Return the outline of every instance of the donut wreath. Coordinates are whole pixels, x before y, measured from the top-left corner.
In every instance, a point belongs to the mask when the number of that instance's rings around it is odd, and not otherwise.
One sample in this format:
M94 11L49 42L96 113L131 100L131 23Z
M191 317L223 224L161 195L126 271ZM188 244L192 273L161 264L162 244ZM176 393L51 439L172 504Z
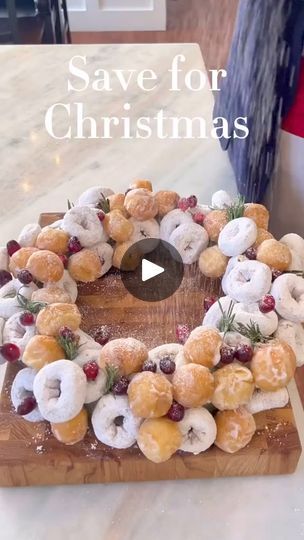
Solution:
M296 367L304 364L304 240L296 234L288 234L277 241L268 230L269 212L263 205L244 202L241 196L234 200L224 191L215 192L210 206L199 204L196 197L181 198L173 191L153 192L150 181L140 180L131 185L125 194L98 186L85 191L75 204L69 203L69 208L62 220L43 228L36 224L25 225L17 240L11 240L0 251L0 362L19 362L21 367L12 383L11 398L15 412L29 422L48 421L55 439L69 446L84 439L90 421L96 437L103 444L120 449L137 444L144 455L155 463L166 461L178 450L199 454L214 444L224 452L234 453L248 444L256 431L254 415L263 410L286 406L289 398L286 387L294 375ZM140 340L132 338L110 340L106 325L89 335L80 330L81 315L76 304L78 282L93 282L108 272L112 266L120 269L124 254L133 243L148 237L168 241L178 250L185 265L195 263L206 278L221 279L222 297L205 297L202 325L192 330L185 324L177 327L177 343L163 344L149 351Z

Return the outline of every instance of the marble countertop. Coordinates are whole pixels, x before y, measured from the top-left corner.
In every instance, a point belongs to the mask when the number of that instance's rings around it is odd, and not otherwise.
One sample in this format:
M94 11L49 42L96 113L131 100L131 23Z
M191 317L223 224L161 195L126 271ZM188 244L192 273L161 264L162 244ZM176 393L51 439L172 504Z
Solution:
M195 192L201 201L209 203L213 191L222 187L235 194L234 177L227 158L214 139L160 140L155 137L148 140L87 140L55 141L45 132L44 117L47 108L54 103L72 101L80 97L67 92L67 66L72 55L87 55L91 72L100 67L108 69L154 69L159 76L159 82L154 93L139 93L134 85L126 95L117 85L110 94L102 98L90 89L81 97L95 116L118 112L126 100L131 103L134 117L153 116L161 107L175 116L204 116L210 127L213 99L209 86L197 93L184 89L175 95L169 92L168 70L175 54L183 54L187 57L182 71L205 68L198 45L183 44L161 45L62 46L28 47L0 47L0 108L1 122L0 145L0 245L17 235L23 224L37 220L40 212L65 210L67 198L73 201L86 187L101 184L121 191L135 178L151 178L156 189L174 189L184 196ZM304 537L304 463L302 458L297 471L293 476L217 479L173 482L10 489L0 489L0 506L1 540L81 540L149 540L162 539L247 540L293 540ZM296 388L292 382L290 393L303 444L304 440L304 415Z

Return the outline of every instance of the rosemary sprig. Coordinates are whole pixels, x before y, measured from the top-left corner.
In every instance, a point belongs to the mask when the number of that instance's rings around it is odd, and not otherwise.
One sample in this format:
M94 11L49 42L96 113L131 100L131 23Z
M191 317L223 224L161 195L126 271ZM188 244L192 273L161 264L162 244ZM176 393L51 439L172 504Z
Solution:
M119 372L118 368L112 365L106 364L105 369L106 374L107 378L105 388L105 393L109 393L111 390L113 386L119 377Z
M227 220L230 221L244 216L245 206L245 198L242 196L238 196L237 200L229 206L226 210Z
M42 302L37 302L28 300L25 296L18 292L16 297L17 301L21 308L34 314L36 314L40 311L47 306L47 304Z
M235 314L233 314L234 303L232 300L230 303L227 311L224 311L224 310L221 304L220 299L218 302L222 315L222 316L221 320L219 324L219 328L220 332L223 332L226 336L226 333L231 331L235 331L235 326L234 322L235 318Z
M253 322L254 321L250 321L250 323L246 325L242 323L237 323L236 331L237 331L241 334L249 339L253 345L255 345L259 343L267 343L273 339L272 337L265 337L261 332L258 324Z
M73 202L71 202L68 198L67 203L68 210L71 210L75 206Z
M62 336L58 336L57 340L59 345L61 346L65 353L67 359L72 360L74 360L78 354L80 337L78 336L74 336L73 339L66 338Z
M100 209L101 210L106 214L110 212L110 204L109 199L106 198L103 194L104 193L100 193L101 198L99 200L96 206L96 208Z

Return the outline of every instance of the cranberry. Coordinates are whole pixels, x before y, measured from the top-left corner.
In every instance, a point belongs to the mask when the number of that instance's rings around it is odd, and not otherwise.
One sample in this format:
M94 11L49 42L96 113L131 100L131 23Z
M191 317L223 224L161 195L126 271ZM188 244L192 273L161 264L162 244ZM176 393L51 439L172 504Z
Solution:
M256 260L257 256L257 249L253 247L251 247L246 250L245 255L249 260Z
M66 255L62 254L63 255L58 255L60 259L63 264L64 268L67 268L68 264L68 257Z
M267 294L260 300L259 305L259 309L262 313L266 314L272 311L274 311L275 307L275 299L272 295L268 294Z
M203 225L205 219L205 215L201 212L196 212L193 216L193 221L198 224L201 225Z
M104 221L105 217L105 213L102 211L98 211L97 216L100 222L102 223Z
M187 340L190 334L190 329L188 325L186 324L178 324L176 330L176 335L179 342L179 343L184 344Z
M92 381L94 381L97 377L99 372L99 368L96 362L94 361L90 361L83 366L83 370L87 378L87 380Z
M37 404L36 400L34 396L28 396L21 402L17 408L17 411L16 411L18 415L24 416L30 413L36 408Z
M164 374L169 375L173 374L176 368L176 365L174 361L169 357L165 357L161 359L159 365L160 369Z
M20 316L20 323L24 326L31 326L35 323L35 319L34 314L28 311L24 311Z
M103 346L104 345L109 341L110 337L110 333L106 326L99 326L93 333L93 337L96 342Z
M214 303L217 302L218 298L215 296L208 296L204 298L204 309L205 313L209 310Z
M70 238L68 244L68 249L71 254L73 254L77 253L82 250L82 246L81 246L80 242L77 237L74 236Z
M7 249L8 254L10 257L16 252L21 249L21 247L19 243L16 240L12 240L8 242L6 247Z
M70 328L66 327L61 327L59 331L59 336L64 339L67 340L71 341L75 340L75 335L73 331Z
M244 345L239 345L237 346L235 351L235 355L234 355L236 359L243 363L246 363L251 361L253 356L253 348L249 345L248 345L242 344Z
M21 355L21 352L18 346L13 343L6 343L1 346L0 347L0 354L6 361L10 362L14 362L18 361Z
M0 273L0 287L2 287L12 280L12 275L8 272L5 270L1 270Z
M156 363L151 360L147 359L149 360L145 360L142 367L142 371L148 371L156 373L157 369L157 367Z
M29 285L33 281L33 277L31 273L28 270L24 269L17 273L17 278L21 283L25 285Z
M192 196L188 197L188 202L189 208L195 208L197 206L198 200L197 202L197 197L194 195L190 195Z
M229 364L233 362L234 361L235 349L232 347L226 346L222 346L220 350L220 354L221 362L224 364Z
M116 395L125 395L127 392L129 384L129 380L125 377L123 376L115 382L112 388L112 392Z
M187 198L181 198L178 203L178 208L183 211L186 212L189 208L189 202Z
M283 272L274 269L273 271L272 269L272 281L276 281L274 280L276 279L282 275L283 275Z
M174 400L167 414L167 417L171 420L175 422L180 422L184 417L185 412L185 408L180 404L175 401Z

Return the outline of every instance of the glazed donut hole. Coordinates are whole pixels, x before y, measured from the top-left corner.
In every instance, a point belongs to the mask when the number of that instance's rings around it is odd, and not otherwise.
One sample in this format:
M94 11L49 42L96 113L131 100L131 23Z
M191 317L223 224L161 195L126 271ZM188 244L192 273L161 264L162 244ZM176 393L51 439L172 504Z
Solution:
M64 268L63 264L58 255L50 251L44 250L33 252L29 258L26 265L26 269L30 272L35 279L43 283L57 282L60 281L63 276L64 272Z
M41 310L38 315L36 321L36 326L38 333L47 336L58 336L60 328L67 327L74 332L79 329L81 322L81 315L76 305L74 304L50 304Z
M76 281L86 283L93 282L97 280L101 275L102 271L102 267L101 262L96 252L89 249L84 249L70 256L68 263L68 270L72 278Z
M129 218L129 215L125 208L124 209L125 194L121 193L115 193L117 194L110 195L107 199L109 203L110 207L110 213L114 210L118 210L122 213L125 218Z
M204 227L207 232L209 237L212 242L217 242L221 231L228 222L226 210L213 210L205 216Z
M226 270L228 263L228 257L223 254L220 250L218 246L211 246L206 249L200 254L199 261L199 268L203 275L209 278L213 279L217 279L223 276Z
M214 372L214 376L215 388L212 400L212 404L219 410L232 410L248 403L252 397L255 388L253 376L249 369L237 363L233 363L223 367Z
M220 351L223 341L221 336L218 330L214 328L203 327L201 326L192 331L184 346L184 356L187 362L190 363L199 364L210 369L217 365L220 360Z
M257 260L266 264L270 267L283 272L288 270L290 263L291 265L292 256L289 248L284 244L274 239L270 239L268 240L264 240L259 246L257 250Z
M127 193L124 204L125 208L130 215L139 221L143 221L151 219L155 217L158 213L158 207L156 199L154 195L149 190L140 188L142 189L133 189Z
M139 429L137 444L144 455L151 461L155 463L161 463L167 461L178 450L182 443L182 435L177 423L165 418L146 419L142 424Z
M254 378L255 384L258 388L267 392L275 391L280 389L286 387L293 377L296 369L296 357L294 351L286 342L276 339L266 344L259 344L255 349L251 364L251 370Z
M68 245L70 236L64 231L59 229L54 229L49 227L43 229L39 234L36 241L36 247L40 250L45 250L53 252L60 255L67 253L68 249Z
M202 365L191 363L186 364L186 365L178 367L174 373L172 381L173 389L173 395L175 400L186 408L190 408L199 407L211 401L214 390L214 378L209 369Z
M225 452L230 453L234 453L240 450L249 444L256 430L256 424L253 415L247 411L244 407L242 407L236 410L231 410L219 411L215 416L215 420L217 428L217 435L215 441L216 446Z
M103 222L104 228L109 237L115 241L120 243L125 242L130 238L133 232L133 226L131 222L124 216L120 210L116 209L117 210L113 210L106 214Z
M107 364L116 367L122 375L128 376L141 370L144 362L148 357L148 351L145 345L137 339L131 338L119 338L108 342L101 350L98 363L101 368L105 368Z
M53 285L48 286L33 292L32 297L32 301L36 302L40 302L48 304L57 303L73 303L71 297L63 288Z
M274 239L273 235L267 230L262 228L257 227L257 237L255 242L253 245L254 248L257 248L266 240Z
M265 206L260 204L254 203L249 203L245 205L244 216L245 217L252 219L256 224L258 228L260 228L268 230L269 222L269 212Z
M84 408L72 419L64 422L58 423L50 423L51 430L55 438L60 442L66 445L73 445L83 440L87 432L88 428L88 411Z
M137 269L140 264L141 260L141 254L134 248L128 252L128 250L133 246L133 242L124 242L124 243L117 245L114 250L113 259L112 263L114 267L122 271L133 271ZM127 251L129 255L126 255Z
M161 218L163 217L171 211L177 208L180 197L176 192L172 191L166 191L162 190L164 191L159 191L155 193L155 197L158 207L158 214Z
M22 360L25 365L38 371L39 370L46 365L52 362L66 358L65 357L65 352L59 344L56 338L52 336L40 335L34 335L31 339L27 345L26 345Z
M139 189L145 189L151 192L153 191L153 189L151 181L144 179L139 179L134 181L130 184L128 189L130 190Z
M135 416L143 418L158 418L167 414L172 404L173 399L172 386L170 382L161 374L144 371L144 372L136 374L130 383L128 389L128 396L131 410Z
M26 268L28 261L32 254L39 251L38 250L38 249L34 247L26 247L20 249L13 254L10 258L9 263L9 269L12 274L16 277L18 273L22 270Z

